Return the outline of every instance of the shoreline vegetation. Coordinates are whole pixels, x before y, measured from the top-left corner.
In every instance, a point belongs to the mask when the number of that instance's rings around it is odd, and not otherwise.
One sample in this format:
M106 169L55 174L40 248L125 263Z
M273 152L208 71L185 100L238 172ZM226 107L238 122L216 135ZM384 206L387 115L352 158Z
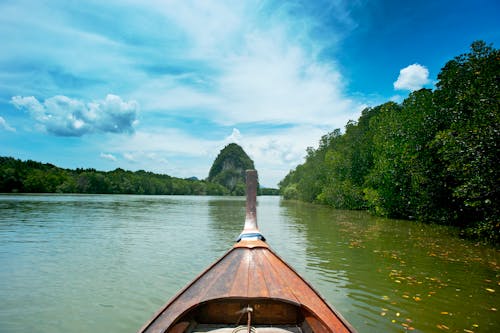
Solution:
M241 196L245 195L245 169L254 169L254 163L238 144L230 143L220 151L213 163L206 180L200 180L195 177L185 178L178 178L163 174L158 174L141 170L133 172L118 168L112 171L101 171L91 168L86 169L78 168L74 170L61 168L49 163L43 163L30 160L24 161L10 157L0 157L0 193L70 193L93 194L128 194L151 195L192 195ZM279 195L279 190L258 186L258 195Z
M359 120L348 122L343 133L338 129L322 137L318 149L308 148L305 162L294 169L278 184L283 198L328 205L337 209L368 210L377 215L381 216L454 226L458 227L462 236L499 246L500 242L500 95L500 51L481 41L472 42L470 53L463 54L446 63L439 74L435 90L423 89L411 93L401 104L390 102L363 110Z
M86 169L78 168L73 170L61 168L49 163L43 163L30 160L24 161L10 157L0 157L0 193L70 193L93 194L133 194L156 195L214 195L219 196L240 194L232 192L226 187L218 183L205 180L199 180L193 177L187 179L172 177L168 175L157 174L141 170L133 172L118 168L112 171L100 171L90 168ZM259 195L279 195L278 190L270 188L259 188Z

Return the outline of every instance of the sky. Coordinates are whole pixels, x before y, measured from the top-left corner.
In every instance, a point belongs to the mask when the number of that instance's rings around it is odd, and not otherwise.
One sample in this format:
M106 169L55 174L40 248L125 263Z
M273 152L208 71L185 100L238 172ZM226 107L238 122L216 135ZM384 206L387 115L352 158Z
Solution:
M453 1L337 0L271 1L111 0L104 1L0 0L0 156L51 163L64 168L92 168L104 171L117 169L144 170L183 178L194 177L205 179L219 151L230 142L238 143L254 161L262 186L275 187L288 172L304 161L307 147L316 147L322 136L357 119L364 108L390 101L401 102L413 91L424 87L433 89L441 68L454 57L467 52L472 41L482 40L498 49L500 42L500 2L496 0Z

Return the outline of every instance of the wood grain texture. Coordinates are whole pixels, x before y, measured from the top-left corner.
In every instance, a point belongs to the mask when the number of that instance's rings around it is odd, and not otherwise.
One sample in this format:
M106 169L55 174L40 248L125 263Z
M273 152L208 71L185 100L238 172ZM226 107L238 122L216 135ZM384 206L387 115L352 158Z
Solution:
M324 300L310 285L276 254L269 247L265 242L258 240L247 241L243 240L237 244L220 259L211 266L169 301L139 332L166 332L181 318L196 308L203 312L203 320L209 321L212 313L212 320L222 320L221 314L233 320L238 307L235 302L250 303L265 310L260 312L267 315L260 315L268 324L275 315L277 323L283 323L285 319L289 320L286 314L290 307L304 311L304 317L314 332L354 332L347 322L331 307ZM223 307L227 307L227 313L222 312ZM282 304L280 310L278 304Z

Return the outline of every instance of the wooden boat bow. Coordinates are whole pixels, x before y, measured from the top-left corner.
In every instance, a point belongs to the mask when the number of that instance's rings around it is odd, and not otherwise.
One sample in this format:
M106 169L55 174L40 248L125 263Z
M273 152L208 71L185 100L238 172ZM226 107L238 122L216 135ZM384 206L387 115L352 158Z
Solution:
M295 271L270 248L258 228L256 210L257 171L251 169L247 174L247 208L244 228L237 241L230 250L183 289L155 314L152 319L141 328L139 332L171 333L190 332L236 332L239 324L247 324L249 333L252 327L255 332L356 332L346 320L337 312Z

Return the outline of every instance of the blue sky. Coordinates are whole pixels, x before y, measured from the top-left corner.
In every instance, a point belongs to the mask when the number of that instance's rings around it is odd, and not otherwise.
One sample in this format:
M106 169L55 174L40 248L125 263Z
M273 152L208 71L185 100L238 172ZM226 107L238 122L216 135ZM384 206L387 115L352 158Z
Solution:
M467 51L474 40L482 39L498 48L500 40L500 2L494 0L414 1L323 0L313 1L234 1L145 0L69 1L1 0L0 8L0 155L52 163L65 168L77 168L145 170L176 176L206 178L210 167L221 148L232 142L240 144L255 162L263 186L275 186L292 169L302 162L308 146L316 146L321 136L358 118L362 108L392 100L400 102L413 90L423 87L433 88L439 71L448 60Z

